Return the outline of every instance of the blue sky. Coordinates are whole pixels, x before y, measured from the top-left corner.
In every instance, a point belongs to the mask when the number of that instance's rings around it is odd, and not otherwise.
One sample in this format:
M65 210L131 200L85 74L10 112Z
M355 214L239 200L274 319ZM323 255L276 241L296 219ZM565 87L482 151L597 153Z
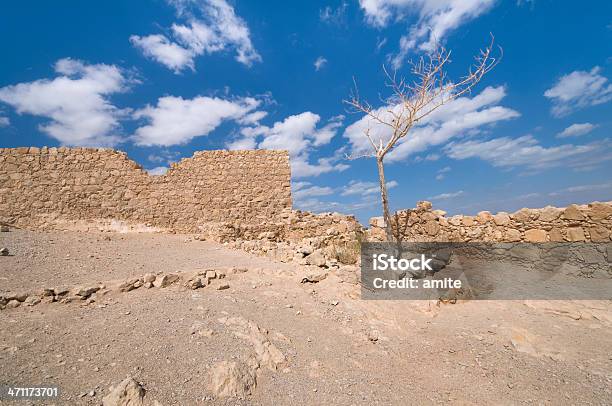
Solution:
M77 2L20 1L1 4L0 33L3 60L0 66L0 146L108 146L127 151L128 155L153 173L161 173L168 164L203 149L242 148L280 148L291 150L294 207L316 211L338 211L357 215L363 221L380 213L375 162L371 159L346 160L344 154L363 151L364 117L349 112L342 101L348 97L355 77L361 94L377 107L385 107L384 65L408 74L408 61L426 53L435 39L453 51L448 77L460 78L492 33L505 54L500 64L468 95L451 103L414 129L390 157L386 171L393 209L413 207L417 200L427 199L450 214L506 210L612 199L612 52L612 2L594 1L579 5L568 1L420 0L380 0L304 2L267 1L179 0Z

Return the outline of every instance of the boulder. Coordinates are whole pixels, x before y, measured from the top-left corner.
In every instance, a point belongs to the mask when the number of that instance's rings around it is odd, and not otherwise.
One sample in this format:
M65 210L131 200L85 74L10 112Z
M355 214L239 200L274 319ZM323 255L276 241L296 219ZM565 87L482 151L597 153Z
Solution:
M221 361L212 366L209 372L210 380L209 385L209 389L216 397L243 397L251 393L257 384L256 375L256 369L241 362Z
M113 386L109 387L110 393L103 398L102 401L103 406L144 406L144 401L145 391L143 387L131 377L129 377L124 380L114 387Z
M326 262L325 256L321 250L316 250L305 258L305 263L308 265L313 265L321 267L325 266Z

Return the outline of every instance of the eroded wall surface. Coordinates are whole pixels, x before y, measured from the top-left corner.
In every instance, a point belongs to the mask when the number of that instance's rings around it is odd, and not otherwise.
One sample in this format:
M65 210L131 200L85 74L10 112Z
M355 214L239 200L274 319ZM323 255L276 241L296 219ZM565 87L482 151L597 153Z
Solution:
M0 221L28 228L58 228L74 222L119 221L178 231L197 232L200 226L213 223L263 224L282 220L282 214L291 210L290 172L288 152L284 151L257 150L253 151L202 151L173 165L164 176L151 176L123 152L99 148L26 148L0 148Z
M592 242L599 243L610 242L612 237L612 202L595 202L585 205L573 205L563 208L559 208L550 206L538 209L522 209L514 213L501 212L494 214L484 211L472 216L459 215L448 217L443 210L433 210L430 202L423 201L418 203L416 208L399 212L399 227L400 233L405 241L458 241L529 242ZM381 241L385 239L384 222L381 216L370 219L370 235L372 239Z

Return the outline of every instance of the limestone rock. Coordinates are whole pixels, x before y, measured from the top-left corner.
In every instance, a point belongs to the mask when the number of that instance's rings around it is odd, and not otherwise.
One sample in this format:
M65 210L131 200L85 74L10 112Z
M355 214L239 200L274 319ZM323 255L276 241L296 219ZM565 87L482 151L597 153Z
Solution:
M305 258L305 261L307 265L313 265L318 266L320 267L325 266L326 262L325 256L321 250L316 250Z
M25 305L29 306L33 306L38 304L42 301L41 300L39 297L35 296L28 296L24 302Z
M522 208L516 212L511 215L511 218L518 222L522 223L527 222L531 220L533 214L532 211L526 208Z
M473 217L469 216L464 216L462 219L462 224L467 227L469 227L473 226L475 222Z
M103 406L144 406L144 401L145 391L143 387L131 377L129 377L124 380L114 387L112 385L109 389L110 393L103 398L102 401Z
M567 228L567 237L568 241L576 242L579 241L585 241L585 236L584 231L582 227L571 227Z
M504 212L500 212L494 215L493 216L493 221L494 221L496 225L501 226L508 225L510 222L510 218L508 214Z
M150 282L148 283L152 283L155 281L156 277L156 275L151 273L146 273L143 277L143 282L145 283Z
M592 220L596 221L600 221L608 218L612 216L612 205L598 202L593 203L589 204L589 208L588 215Z
M432 236L436 235L440 231L440 227L438 223L439 222L433 221L427 221L424 226L424 230L428 235Z
M547 234L545 230L537 229L530 229L525 232L525 240L528 242L546 242L547 240Z
M420 201L416 203L416 208L420 210L428 211L432 209L432 203L429 201Z
M154 284L155 287L161 288L165 288L175 283L179 280L179 276L175 274L167 274L160 277L157 277L153 284Z
M589 232L590 238L592 242L609 242L610 240L610 230L598 225L599 226L594 226L590 228L589 227Z
M564 211L562 217L567 220L573 220L580 221L585 220L585 216L584 216L576 205L569 205Z
M551 222L559 218L560 214L561 214L562 210L551 206L547 206L539 211L540 212L539 219L540 221L547 222Z
M100 288L99 286L91 286L89 287L79 287L75 288L72 292L74 295L78 296L83 299L87 299L94 293L101 289Z
M564 238L561 229L557 228L552 228L549 233L550 241L555 242L560 242L564 241Z
M521 232L515 229L508 229L504 234L504 239L509 242L516 242L521 241Z
M301 278L300 281L302 283L317 283L327 278L327 272L310 272Z
M210 377L209 388L212 393L218 397L242 397L252 393L257 384L256 375L256 370L250 366L240 362L221 361L213 365L209 373Z
M14 299L11 300L10 299L6 305L6 308L14 308L19 307L21 303L18 301Z
M119 290L122 292L128 292L132 290L136 289L141 286L142 286L142 281L138 278L135 278L128 280L119 285Z

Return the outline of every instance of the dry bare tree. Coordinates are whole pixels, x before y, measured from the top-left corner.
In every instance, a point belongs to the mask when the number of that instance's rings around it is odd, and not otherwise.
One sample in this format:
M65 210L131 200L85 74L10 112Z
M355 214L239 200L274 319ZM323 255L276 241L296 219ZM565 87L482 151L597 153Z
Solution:
M397 78L397 73L390 74L383 65L383 70L387 80L385 86L391 90L391 95L382 101L388 108L375 108L367 101L360 98L356 82L354 89L349 99L344 101L354 113L364 113L373 123L391 131L386 137L371 135L371 127L366 128L363 135L368 139L372 149L370 153L355 155L347 155L349 159L372 157L376 159L387 241L394 239L392 219L389 209L389 202L384 170L384 160L388 153L393 150L399 141L409 135L412 128L427 116L445 104L468 93L501 59L502 51L499 47L499 57L492 56L494 38L491 34L491 42L487 47L481 50L468 70L467 74L455 82L448 80L446 68L450 61L451 52L440 46L436 46L432 52L419 58L417 62L410 61L412 80L409 81L402 77ZM399 236L395 239L399 242Z

